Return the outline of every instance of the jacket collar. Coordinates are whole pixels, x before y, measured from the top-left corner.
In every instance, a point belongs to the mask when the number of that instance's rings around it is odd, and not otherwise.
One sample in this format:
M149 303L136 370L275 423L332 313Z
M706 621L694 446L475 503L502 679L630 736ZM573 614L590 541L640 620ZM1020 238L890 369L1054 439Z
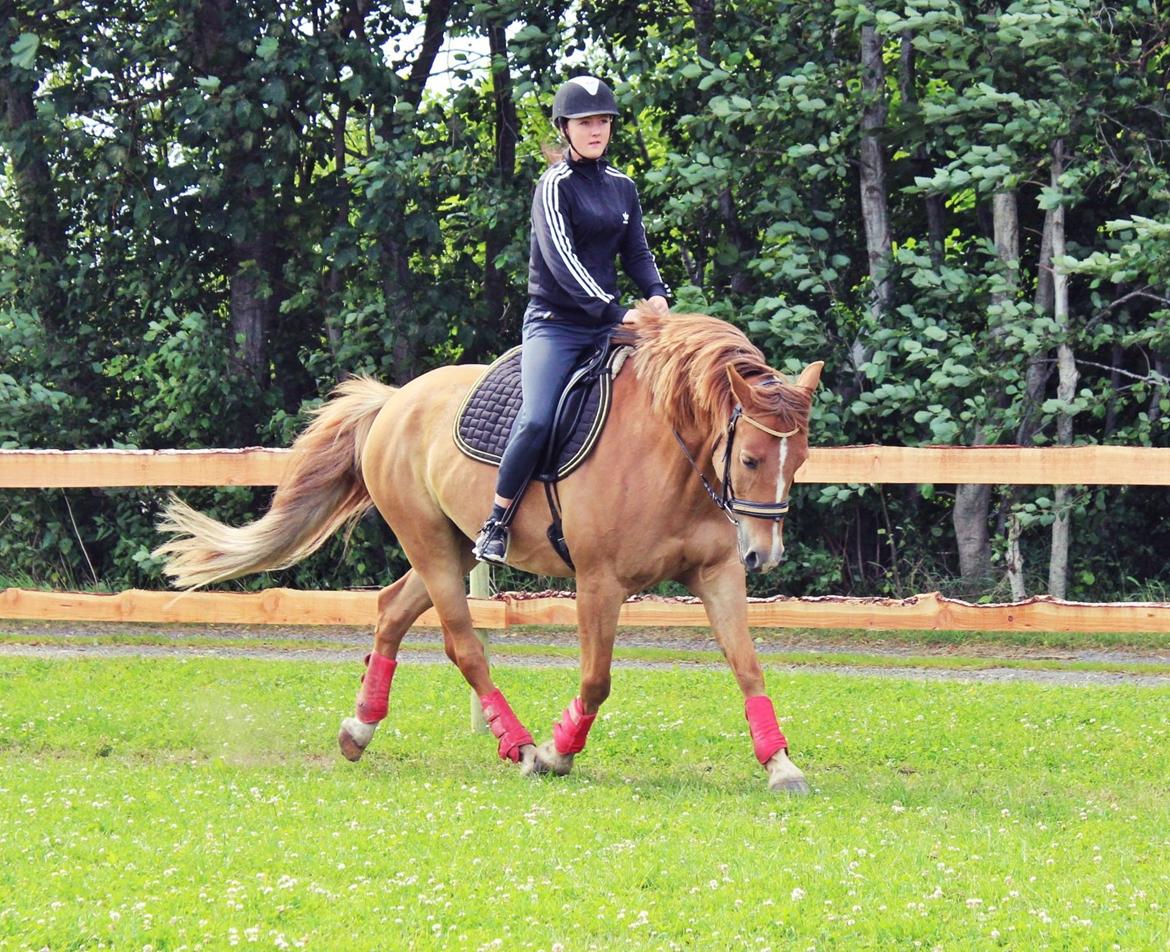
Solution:
M596 160L582 159L578 160L571 157L570 149L566 149L563 154L564 160L572 170L584 172L588 174L599 174L609 165L604 156Z

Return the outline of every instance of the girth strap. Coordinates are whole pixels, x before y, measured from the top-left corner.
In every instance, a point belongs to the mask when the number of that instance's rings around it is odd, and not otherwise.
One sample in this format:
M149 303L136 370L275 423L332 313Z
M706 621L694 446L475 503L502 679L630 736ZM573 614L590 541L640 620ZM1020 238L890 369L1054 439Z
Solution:
M574 406L569 406L573 394L579 387L586 393L596 379L609 373L609 359L614 346L609 338L598 348L588 361L575 371L560 396L554 417L553 436L547 447L541 469L549 473L556 473L555 460L557 455L556 436L559 432L573 432L584 409L584 398L577 399ZM552 519L546 533L550 544L570 569L576 570L564 535L559 497L555 477L545 481L545 491ZM573 418L570 426L564 429L563 422L571 412Z

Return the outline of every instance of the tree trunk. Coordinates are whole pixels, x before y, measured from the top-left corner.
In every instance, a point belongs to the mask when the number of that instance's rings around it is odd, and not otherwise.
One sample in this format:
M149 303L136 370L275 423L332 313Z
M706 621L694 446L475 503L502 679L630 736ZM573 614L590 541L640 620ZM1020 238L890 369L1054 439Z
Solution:
M981 593L991 575L991 557L988 523L991 486L983 484L957 485L952 519L955 535L963 594L972 595Z
M941 268L945 255L945 201L943 195L927 194L924 200L927 222L928 245L932 266L937 270ZM913 32L905 29L901 36L899 85L904 108L916 108L918 101L916 82L916 56L913 44ZM912 162L916 175L930 177L936 164L930 157L924 143L919 142L915 149Z
M1147 413L1151 424L1157 423L1163 415L1161 405L1167 389L1164 384L1159 384L1152 389L1148 404ZM1166 358L1160 355L1155 355L1152 368L1161 380L1165 380L1170 370Z
M999 314L1014 301L1018 287L1019 267L1019 227L1017 197L1014 191L1003 191L993 195L993 236L998 258L1002 268L1000 275L1001 286L992 294L992 303ZM1023 556L1019 544L1021 528L1018 518L1012 510L1016 496L1015 487L1009 486L1003 488L1003 507L1010 512L1007 518L1007 550L1005 556L1006 575L1014 598L1020 599L1026 596ZM997 342L992 354L992 360L1001 349L998 342L1002 337L1002 328L993 326L990 335L991 340ZM1007 394L999 394L997 402L1001 405L1007 405ZM987 564L990 569L990 551Z
M1057 369L1058 375L1057 398L1063 402L1071 402L1075 396L1078 375L1073 351L1069 343L1071 335L1068 306L1068 278L1059 260L1065 253L1065 208L1059 204L1053 211L1053 316L1062 338L1057 350ZM1070 516L1069 509L1072 492L1071 486L1058 486L1054 492L1052 535L1049 571L1049 594L1058 599L1066 596L1070 540ZM1057 445L1068 446L1073 443L1073 423L1071 414L1062 411L1057 418ZM1052 183L1054 189L1060 189L1059 179L1064 169L1064 142L1058 138L1053 148Z
M423 37L405 83L401 99L417 109L438 52L443 44L451 4L449 0L428 0ZM406 242L399 240L399 229L391 227L384 233L379 242L384 277L382 282L384 298L400 313L413 314L414 305L410 265L410 248ZM396 384L404 384L417 373L415 345L406 320L397 323L399 332L392 347L391 379ZM412 154L418 148L414 136L405 137L398 125L398 115L390 111L380 119L379 128L385 141L396 143L406 137L408 153ZM391 214L392 219L400 221L405 217L405 207L401 204Z
M957 486L953 517L963 588L968 593L979 593L991 576L991 548L988 528L992 487L987 485L969 484ZM992 305L999 311L1014 301L1018 280L1019 248L1019 230L1016 197L1014 192L999 192L993 198L993 234L1000 265L1000 283L992 296ZM991 347L990 359L995 360L1000 349L998 341L1002 333L993 323L988 334ZM981 425L973 432L973 444L989 442L988 431ZM1001 406L1006 399L1003 393L989 394L991 404Z
M1032 444L1037 428L1037 411L1043 401L1051 369L1045 352L1031 355L1026 372L1026 404L1016 436L1017 444L1025 446ZM1053 240L1054 210L1049 210L1046 214L1043 228L1041 246L1037 268L1037 284L1033 305L1034 311L1038 316L1051 313L1053 308L1052 244Z
M1019 229L1017 199L1015 191L999 191L993 195L993 218L994 240L998 258L1003 268L1002 274L1003 286L992 295L993 304L1003 307L1013 303L1018 286L1019 252Z
M235 241L233 250L234 270L230 280L231 330L237 348L233 353L233 363L237 372L247 376L262 386L268 378L268 338L275 322L277 298L273 284L275 253L275 241L272 232L265 229L255 239Z
M515 178L516 149L518 138L518 118L513 94L505 28L502 23L491 23L488 28L492 67L491 71L495 117L496 186L503 192L508 192ZM489 324L495 328L505 323L506 289L506 275L496 267L495 258L505 249L509 236L507 222L498 222L488 230L485 242L484 293Z
M403 98L417 108L421 100L423 91L433 68L433 63L444 41L451 4L450 0L429 0L424 28L423 42L412 65Z
M67 236L65 222L61 214L50 167L45 154L45 143L37 120L33 83L0 79L0 92L3 96L5 127L4 143L12 163L13 178L19 203L23 240L46 266L44 276L31 291L30 300L50 336L59 336L65 327L65 296L59 284L59 269L67 249Z
M1022 529L1021 522L1017 513L1011 512L1008 517L1007 528L1007 540L1005 556L1006 575L1009 583L1013 601L1019 601L1027 598L1027 590L1024 577L1024 566L1020 540Z
M892 237L889 222L885 151L879 137L886 123L887 113L884 64L882 58L882 39L872 25L864 25L861 32L862 85L864 108L861 120L860 165L861 204L872 287L871 309L875 320L880 321L889 313L892 296L890 277Z
M710 60L711 56L710 38L714 30L715 14L715 0L691 0L690 4L696 37L696 51L700 57Z
M1038 427L1038 409L1042 404L1051 370L1046 353L1035 353L1029 357L1026 373L1025 404L1015 438L1018 445L1027 446L1032 444ZM1053 313L1052 247L1054 214L1050 209L1045 216L1037 265L1037 282L1033 302L1034 313L1038 316ZM1005 500L1005 507L1008 511L1006 567L1013 598L1018 600L1026 597L1023 560L1019 542L1022 532L1019 517L1013 507L1019 492L1013 487L1011 496Z
M229 277L230 293L230 323L234 345L232 360L235 371L263 386L269 378L269 336L274 327L278 310L277 284L281 277L274 224L268 217L274 214L272 196L267 186L245 188L236 192L237 200L250 210L247 234L232 236L232 272ZM243 168L250 160L261 161L256 153L244 154L226 168L228 180L241 181Z
M268 336L272 329L277 308L276 286L280 278L276 238L277 226L270 218L275 214L269 186L244 186L245 171L252 161L260 161L262 144L249 151L233 153L222 174L225 194L245 212L246 224L241 232L230 235L230 260L229 287L230 325L233 338L232 365L237 373L263 385L269 377ZM236 81L244 72L246 55L225 37L230 18L237 14L234 0L202 0L195 11L194 32L190 39L195 67L206 75L218 77L226 85Z

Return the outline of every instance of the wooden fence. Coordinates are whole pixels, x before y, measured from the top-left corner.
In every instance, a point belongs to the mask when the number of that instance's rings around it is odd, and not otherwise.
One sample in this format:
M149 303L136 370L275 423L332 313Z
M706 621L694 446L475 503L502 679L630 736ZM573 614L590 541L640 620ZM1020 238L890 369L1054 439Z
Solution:
M1170 448L1107 446L1028 448L1012 446L957 447L953 446L903 447L863 445L839 447L814 447L796 479L801 483L905 483L1051 485L1170 485ZM183 486L274 486L281 476L289 450L248 448L196 450L0 450L0 488L46 488Z
M1170 449L1100 446L1059 448L851 446L813 449L797 480L806 483L982 483L1028 485L1170 485ZM869 629L1170 632L1170 605L1159 603L1085 604L1038 598L1016 603L976 606L930 593L900 600L832 597L753 601L749 606L749 624L758 627L849 628ZM376 611L375 591L300 592L278 589L257 593L190 593L127 591L113 595L0 590L0 618L24 619L261 624L372 625ZM252 449L234 450L150 451L101 450L85 451L32 450L0 451L0 488L41 488L276 485L286 463L288 450ZM473 620L479 628L502 629L517 625L574 625L575 617L571 598L472 599ZM635 599L623 607L620 624L638 627L707 625L700 605ZM418 625L438 626L434 612L425 613Z

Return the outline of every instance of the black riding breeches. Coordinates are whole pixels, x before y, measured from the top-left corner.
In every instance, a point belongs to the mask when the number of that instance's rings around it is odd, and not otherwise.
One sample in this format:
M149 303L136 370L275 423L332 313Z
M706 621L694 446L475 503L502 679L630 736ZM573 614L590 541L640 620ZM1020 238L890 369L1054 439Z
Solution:
M530 308L525 318L522 337L521 376L522 405L512 429L499 468L496 492L503 498L514 499L539 464L549 438L558 400L575 367L601 345L612 334L613 326L592 328L568 324Z

